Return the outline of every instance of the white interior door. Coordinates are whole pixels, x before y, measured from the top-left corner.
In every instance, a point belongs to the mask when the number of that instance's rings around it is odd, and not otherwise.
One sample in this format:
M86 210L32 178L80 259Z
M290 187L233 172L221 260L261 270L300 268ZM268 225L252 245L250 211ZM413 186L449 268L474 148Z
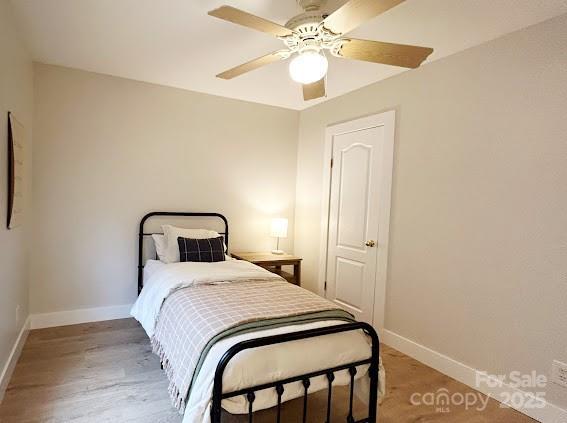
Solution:
M359 320L374 323L377 276L381 271L379 249L383 246L380 241L381 215L386 202L389 217L391 174L391 161L385 160L385 155L390 155L389 142L393 143L393 127L388 129L384 124L368 125L368 119L362 119L359 125L355 122L340 125L332 135L332 163L330 185L327 256L326 265L326 297L353 314ZM385 276L378 294L382 317L385 282ZM390 184L384 184L384 170L389 173ZM386 142L389 135L392 139Z

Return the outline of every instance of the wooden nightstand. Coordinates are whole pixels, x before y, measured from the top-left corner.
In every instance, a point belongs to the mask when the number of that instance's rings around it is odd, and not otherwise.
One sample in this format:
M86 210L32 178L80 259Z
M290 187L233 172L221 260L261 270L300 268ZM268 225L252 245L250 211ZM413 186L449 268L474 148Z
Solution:
M257 252L235 252L231 253L234 258L251 262L281 276L289 282L301 286L301 258L288 254L276 255L271 253ZM282 270L282 266L293 266L293 274Z

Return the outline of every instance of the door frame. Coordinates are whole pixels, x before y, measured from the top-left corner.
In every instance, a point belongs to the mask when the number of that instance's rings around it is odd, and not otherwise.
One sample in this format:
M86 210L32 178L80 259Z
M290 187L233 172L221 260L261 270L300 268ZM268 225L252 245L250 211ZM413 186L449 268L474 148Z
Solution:
M379 330L384 329L385 311L385 302L388 265L390 220L395 134L395 110L385 112L327 126L325 134L323 177L323 194L321 212L321 235L318 283L318 291L320 295L326 297L325 282L327 274L327 258L329 234L329 224L331 181L331 163L333 151L333 140L335 136L356 131L380 126L384 126L384 139L383 154L381 166L379 193L380 203L378 208L379 218L377 245L377 260L374 299L373 326Z

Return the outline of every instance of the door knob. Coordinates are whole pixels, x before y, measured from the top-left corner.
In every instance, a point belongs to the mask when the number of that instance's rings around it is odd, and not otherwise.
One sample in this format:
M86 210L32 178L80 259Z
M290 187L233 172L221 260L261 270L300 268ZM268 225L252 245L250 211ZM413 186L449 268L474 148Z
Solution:
M369 240L364 244L369 247L374 247L376 244L374 240Z

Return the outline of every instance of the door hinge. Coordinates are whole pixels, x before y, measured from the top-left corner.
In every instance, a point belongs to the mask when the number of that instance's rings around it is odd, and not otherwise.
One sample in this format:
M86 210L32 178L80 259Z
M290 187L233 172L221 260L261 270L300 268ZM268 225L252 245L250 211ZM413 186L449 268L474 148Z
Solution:
M333 165L333 158L331 158L330 162L330 166L332 169Z
M325 281L324 284L324 289L326 292L327 288L327 281Z

